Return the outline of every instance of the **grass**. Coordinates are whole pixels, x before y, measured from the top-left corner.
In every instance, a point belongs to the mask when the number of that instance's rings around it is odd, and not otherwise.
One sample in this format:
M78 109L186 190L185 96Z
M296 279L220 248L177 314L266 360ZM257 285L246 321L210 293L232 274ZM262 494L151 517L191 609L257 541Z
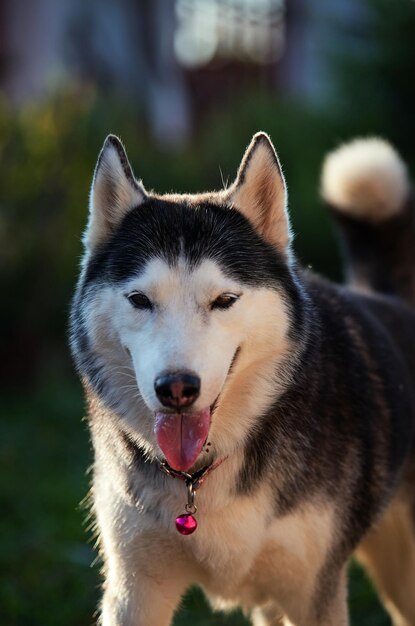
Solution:
M91 626L94 622L94 613L99 597L99 564L93 565L96 556L85 526L86 511L79 504L89 491L87 469L91 461L91 454L85 422L81 420L84 410L81 389L71 377L64 381L50 381L27 395L15 393L4 401L0 414L0 504L2 513L0 519L0 613L2 626L74 626ZM353 565L351 574L350 601L353 626L385 626L390 623L375 597L370 584L358 567ZM174 626L243 626L248 623L239 612L228 615L212 614L201 591L195 588L189 592L175 618Z

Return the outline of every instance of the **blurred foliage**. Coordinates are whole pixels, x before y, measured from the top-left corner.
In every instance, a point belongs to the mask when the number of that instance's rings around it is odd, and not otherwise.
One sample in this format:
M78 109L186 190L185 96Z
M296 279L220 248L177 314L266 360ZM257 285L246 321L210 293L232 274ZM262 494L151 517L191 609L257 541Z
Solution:
M97 598L97 576L90 566L93 559L92 549L86 542L84 525L85 513L79 506L81 495L87 493L86 461L88 457L88 436L80 418L82 411L80 388L73 384L52 381L27 397L8 397L0 414L0 532L2 537L0 551L0 622L6 626L32 626L56 624L86 626L92 623L92 615Z
M358 14L354 22L344 21L334 18L331 25L333 35L332 56L332 77L334 86L336 114L338 121L349 135L360 134L377 133L384 136L394 143L406 160L415 166L415 153L413 115L415 104L415 84L413 78L415 74L415 2L411 0L398 0L394 2L387 0L366 0L358 6ZM345 45L338 45L341 40Z

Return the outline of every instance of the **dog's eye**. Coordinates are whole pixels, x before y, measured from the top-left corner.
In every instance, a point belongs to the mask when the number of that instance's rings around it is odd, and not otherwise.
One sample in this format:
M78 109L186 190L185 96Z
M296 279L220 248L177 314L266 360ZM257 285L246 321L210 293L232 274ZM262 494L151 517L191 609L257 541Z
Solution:
M152 310L153 306L149 298L142 293L138 292L134 292L127 295L129 301L135 308L139 309L143 309Z
M218 309L224 310L229 308L238 300L239 296L234 294L228 293L224 293L219 296L212 302L210 306L211 310Z

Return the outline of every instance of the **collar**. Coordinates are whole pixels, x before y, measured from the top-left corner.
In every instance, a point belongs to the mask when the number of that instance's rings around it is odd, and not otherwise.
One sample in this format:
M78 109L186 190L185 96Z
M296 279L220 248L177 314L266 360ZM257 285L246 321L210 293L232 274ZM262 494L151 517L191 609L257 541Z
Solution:
M185 481L187 486L191 485L194 492L201 487L210 473L222 464L228 457L223 458L204 466L192 474L182 471L176 470L170 467L166 461L160 461L159 466L160 470L167 475Z

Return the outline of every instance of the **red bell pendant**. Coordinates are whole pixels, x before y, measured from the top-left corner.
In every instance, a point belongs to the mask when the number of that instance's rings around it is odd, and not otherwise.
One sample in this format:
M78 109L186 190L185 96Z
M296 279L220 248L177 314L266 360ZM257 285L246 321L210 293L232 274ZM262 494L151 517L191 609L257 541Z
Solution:
M189 513L185 513L177 517L175 521L176 523L176 528L179 533L183 535L189 535L193 533L197 528L197 521L193 515Z
M177 531L183 535L191 535L197 528L197 521L194 516L197 510L197 507L195 503L195 486L193 480L186 480L187 492L187 503L184 508L186 512L178 516L175 521Z
M177 531L182 535L189 535L194 533L197 529L198 523L194 516L198 510L195 502L196 492L202 484L210 472L221 464L226 459L221 459L208 465L191 474L171 468L166 461L160 462L160 468L166 475L186 481L187 491L187 502L185 506L185 512L178 516L175 521Z

